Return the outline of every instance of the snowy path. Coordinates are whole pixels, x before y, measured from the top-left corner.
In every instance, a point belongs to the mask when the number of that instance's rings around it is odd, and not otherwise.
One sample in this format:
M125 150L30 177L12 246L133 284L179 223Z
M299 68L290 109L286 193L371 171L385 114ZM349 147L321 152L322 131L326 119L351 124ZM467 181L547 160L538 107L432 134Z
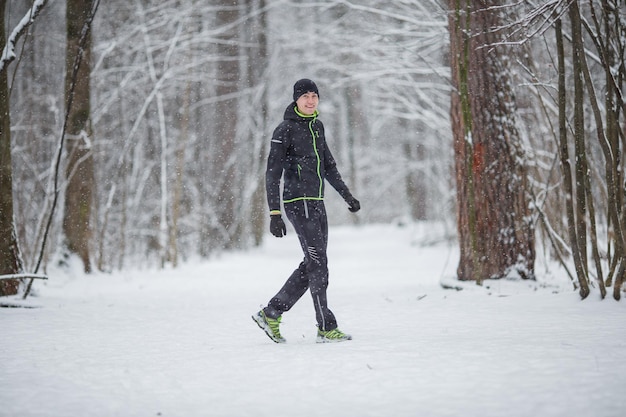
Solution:
M131 272L52 280L38 287L40 296L30 300L36 309L0 309L0 417L137 416L257 416L357 416L477 416L560 416L619 417L626 411L626 360L626 333L622 326L626 302L579 300L577 294L520 282L492 282L491 289L475 288L459 292L440 289L439 279L454 272L457 254L447 246L421 247L411 244L417 229L388 226L331 229L330 257L331 281L329 300L343 330L352 334L355 340L338 344L316 345L313 309L308 295L283 318L282 332L289 343L274 345L249 318L282 284L301 257L293 232L282 240L269 238L265 247L245 253L225 255L214 261L186 265L175 271Z

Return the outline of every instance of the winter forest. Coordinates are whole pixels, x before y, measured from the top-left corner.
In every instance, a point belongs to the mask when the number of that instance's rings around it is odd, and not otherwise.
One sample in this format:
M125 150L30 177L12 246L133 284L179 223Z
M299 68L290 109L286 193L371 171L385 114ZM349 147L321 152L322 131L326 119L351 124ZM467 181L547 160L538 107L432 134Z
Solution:
M265 193L265 165L271 134L291 100L292 85L301 77L315 80L320 90L320 115L343 178L361 202L362 211L352 215L336 192L327 191L326 202L332 224L368 224L393 222L435 222L445 227L445 237L459 245L458 280L473 281L514 276L532 280L537 251L561 263L583 299L593 290L619 300L626 271L625 149L626 145L626 3L622 0L481 1L477 0L322 0L200 0L1 0L0 119L0 276L0 296L26 293L32 280L46 274L47 266L78 258L86 271L114 272L129 267L177 267L187 260L258 246L266 239L269 216Z

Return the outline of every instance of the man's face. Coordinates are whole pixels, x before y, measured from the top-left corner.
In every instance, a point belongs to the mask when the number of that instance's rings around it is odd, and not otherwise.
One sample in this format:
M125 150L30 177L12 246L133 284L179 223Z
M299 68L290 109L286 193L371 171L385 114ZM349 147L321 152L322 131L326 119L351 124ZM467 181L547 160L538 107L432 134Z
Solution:
M319 98L317 94L313 92L307 92L298 98L296 102L299 111L306 115L313 115L318 107L319 102Z

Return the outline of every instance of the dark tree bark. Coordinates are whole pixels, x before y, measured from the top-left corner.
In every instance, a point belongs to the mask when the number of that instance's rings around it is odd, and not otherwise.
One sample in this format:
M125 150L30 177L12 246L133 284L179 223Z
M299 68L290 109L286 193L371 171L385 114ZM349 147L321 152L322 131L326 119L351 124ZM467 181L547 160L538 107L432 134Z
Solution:
M584 253L579 246L579 239L577 235L576 220L574 202L574 196L575 188L572 181L573 175L568 146L566 120L566 99L564 51L562 29L562 23L559 18L555 23L557 51L558 73L558 95L559 117L559 150L561 162L561 169L563 173L563 187L566 194L565 203L565 212L567 217L568 231L577 276L579 280L580 290L580 294L582 298L588 297L589 292L586 272L582 258L581 253Z
M91 272L90 251L92 202L95 184L94 175L94 161L92 151L92 133L90 115L90 82L91 46L90 33L87 34L88 38L81 50L80 40L82 31L91 15L94 0L68 0L66 4L67 32L65 99L66 107L70 107L66 134L68 159L66 171L67 186L65 196L65 207L63 225L66 246L69 253L78 255L83 263L85 272ZM76 57L81 51L83 55L78 71L71 108L69 105L71 92L70 88Z
M480 283L483 279L503 277L514 271L524 278L534 278L534 227L531 222L526 171L520 149L520 140L515 122L515 101L510 84L507 49L497 43L502 39L495 28L502 27L505 18L495 2L472 0L450 0L449 26L451 42L451 65L454 90L451 100L451 115L453 127L457 192L457 219L460 248L460 260L457 272L459 280L474 280Z
M10 92L8 84L8 65L17 57L15 50L18 39L25 33L46 4L45 0L28 9L26 16L29 19L22 19L12 31L8 39L5 24L8 16L4 16L7 10L5 1L0 1L0 48L5 48L0 65L0 275L20 274L23 270L23 264L14 220L13 201L13 176L11 151ZM21 280L15 279L0 279L0 296L17 294ZM29 277L34 279L35 275L31 274L21 274L24 278ZM27 290L31 289L29 284Z
M576 99L575 110L575 138L576 142L584 140L584 130L579 126L584 124L584 109L578 110L579 105L578 101L583 99L583 89L586 91L594 118L597 137L605 157L605 177L608 194L608 216L613 229L613 241L615 245L615 265L618 269L615 275L613 295L616 300L620 300L620 293L626 267L624 260L624 249L626 245L624 236L622 212L623 190L621 183L621 150L613 146L612 127L616 127L611 119L618 114L610 115L614 110L610 99L613 93L621 95L621 88L614 89L615 83L611 81L612 74L607 81L607 86L604 94L607 106L605 110L600 109L590 69L587 63L583 38L583 26L588 27L581 18L578 0L574 0L570 4L568 10L572 26L572 38L575 81L575 91L581 90ZM606 72L610 73L612 68L617 68L611 62L609 50L603 49L603 45L611 45L618 50L623 46L621 39L623 27L615 32L615 41L601 40L592 37L602 57L602 61ZM586 150L582 147L577 147L576 160L586 161ZM585 247L580 244L580 256L587 274L586 261L587 252ZM582 179L586 185L590 183L587 167L583 166ZM604 20L609 24L612 7L605 7ZM607 117L607 129L604 128L603 111ZM581 204L582 197L578 196L577 203ZM579 235L578 240L583 242L584 236ZM595 231L595 226L592 222L592 235ZM623 73L623 63L619 71ZM577 177L577 182L581 182L580 177ZM582 224L585 219L577 221ZM583 216L585 212L576 214ZM579 277L580 280L587 277ZM608 2L603 5L608 6Z
M10 112L7 72L8 63L5 63L0 71L0 275L22 273L22 266L20 252L15 230L13 206L12 164L11 153ZM15 279L9 280L0 280L0 296L12 295L17 294L19 287L19 281ZM5 2L0 2L0 49L7 43L5 25Z

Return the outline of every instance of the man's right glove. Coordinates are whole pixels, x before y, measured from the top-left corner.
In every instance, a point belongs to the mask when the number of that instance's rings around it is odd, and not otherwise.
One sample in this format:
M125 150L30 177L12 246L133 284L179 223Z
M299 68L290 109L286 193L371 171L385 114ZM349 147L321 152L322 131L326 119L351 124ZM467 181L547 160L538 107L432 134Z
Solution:
M279 214L272 214L270 217L270 232L276 237L283 237L286 233L286 227L281 215Z

